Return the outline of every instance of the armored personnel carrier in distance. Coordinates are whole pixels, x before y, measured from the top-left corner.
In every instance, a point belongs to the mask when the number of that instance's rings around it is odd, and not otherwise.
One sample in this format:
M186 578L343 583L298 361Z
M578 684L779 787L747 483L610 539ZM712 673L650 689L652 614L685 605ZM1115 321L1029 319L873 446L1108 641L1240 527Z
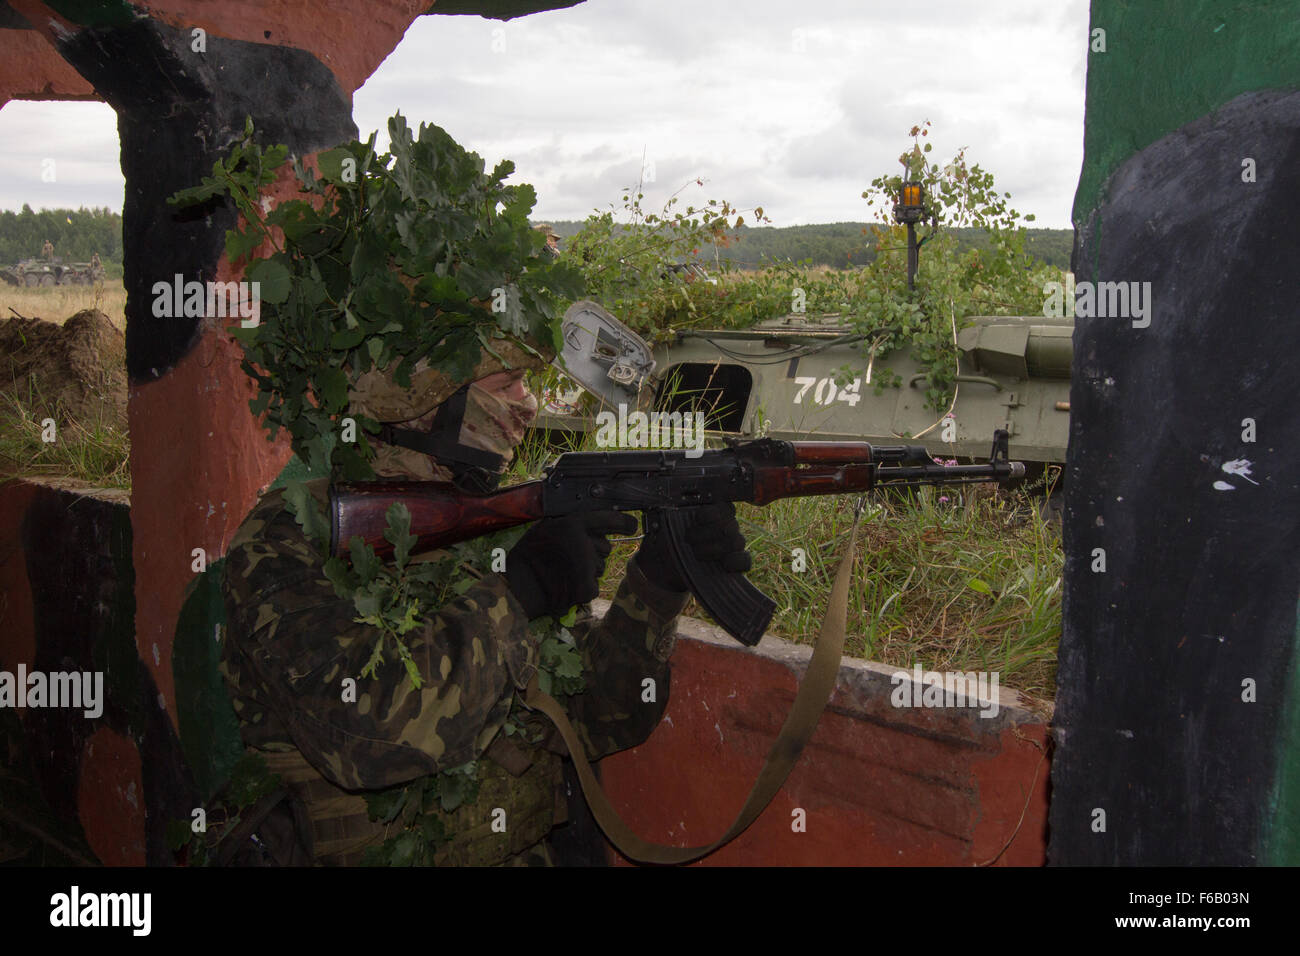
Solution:
M949 421L926 402L927 372L908 349L873 357L866 337L842 325L838 316L789 315L745 330L685 330L653 348L653 367L635 396L638 409L670 412L703 411L707 436L743 438L766 436L783 439L858 440L896 445L901 437L924 444L935 458L982 459L988 452L988 436L999 427L1009 431L1012 454L1030 469L1026 484L1057 476L1065 459L1069 433L1069 398L1073 320L1028 316L973 316L958 333L957 395ZM573 394L544 397L536 427L559 433L583 432L594 426L594 403Z
M11 285L28 287L66 285L90 285L104 276L105 270L98 262L64 263L59 259L28 258L10 267L0 268L0 278Z

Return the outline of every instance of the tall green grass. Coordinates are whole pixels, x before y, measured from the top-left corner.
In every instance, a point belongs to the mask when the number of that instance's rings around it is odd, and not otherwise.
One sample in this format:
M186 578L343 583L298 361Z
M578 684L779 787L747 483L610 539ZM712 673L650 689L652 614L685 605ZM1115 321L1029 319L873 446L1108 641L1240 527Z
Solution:
M107 420L107 413L88 421L72 419L43 400L30 380L0 393L0 480L15 478L71 478L98 487L130 489L129 436ZM42 420L50 416L58 422L52 442L44 442Z
M1015 687L1040 698L1054 697L1056 654L1060 633L1060 592L1063 558L1057 528L1043 520L1033 500L991 491L941 492L925 488L912 496L873 500L864 513L850 603L847 654L905 667L919 664L928 670L994 670ZM776 502L766 508L742 507L742 525L756 563L750 579L779 602L771 629L798 643L815 638L852 517L851 499L807 498ZM794 548L805 550L807 570L795 571Z
M869 496L865 502L849 605L846 655L909 668L918 664L927 670L999 672L1001 682L1043 702L1054 698L1057 649L1060 636L1063 557L1058 526L1041 516L1042 499L981 486L960 489L920 489L913 493ZM852 495L779 500L765 507L738 504L736 513L755 564L748 578L778 604L769 630L796 643L811 643L819 629L838 562L846 546L856 498ZM534 432L521 447L508 482L535 476L563 450L591 450L591 439L580 436L562 446L549 446ZM639 541L616 541L602 581L602 597L611 598ZM803 548L803 570L796 570L795 548ZM691 606L686 613L707 618L701 608Z

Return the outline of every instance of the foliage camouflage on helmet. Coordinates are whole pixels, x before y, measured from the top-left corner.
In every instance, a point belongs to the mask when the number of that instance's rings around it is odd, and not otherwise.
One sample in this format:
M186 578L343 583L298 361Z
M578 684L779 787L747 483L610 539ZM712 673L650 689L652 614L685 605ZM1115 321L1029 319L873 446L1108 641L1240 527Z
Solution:
M400 112L389 120L390 152L376 156L374 133L367 142L352 141L317 155L318 174L295 157L292 167L305 198L285 201L264 212L257 195L287 158L285 147L259 148L250 119L240 142L199 186L179 191L169 202L189 206L228 193L244 216L243 228L227 232L225 249L232 265L249 258L244 279L260 283L261 315L257 327L230 329L246 351L243 367L259 387L250 409L265 418L272 439L281 427L289 432L294 450L315 473L336 472L349 479L372 478L372 450L363 432L377 432L379 420L405 411L396 400L405 392L417 418L469 380L509 367L542 364L559 346L558 305L582 294L579 270L543 254L546 239L527 223L537 197L531 185L504 185L515 165L503 160L489 174L481 157L462 148L440 127L422 123L414 136ZM353 400L360 431L355 442L340 441L342 422ZM376 370L395 385L383 410L375 406ZM354 395L353 384L370 383Z

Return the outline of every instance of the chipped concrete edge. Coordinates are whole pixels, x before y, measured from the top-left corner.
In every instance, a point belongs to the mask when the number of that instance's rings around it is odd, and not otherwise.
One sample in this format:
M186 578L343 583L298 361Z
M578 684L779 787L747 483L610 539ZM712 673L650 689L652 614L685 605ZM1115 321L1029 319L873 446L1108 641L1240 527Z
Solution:
M0 478L0 488L11 485L27 485L37 488L59 491L78 496L91 498L130 507L130 490L126 489L100 487L77 479L49 476L8 476Z

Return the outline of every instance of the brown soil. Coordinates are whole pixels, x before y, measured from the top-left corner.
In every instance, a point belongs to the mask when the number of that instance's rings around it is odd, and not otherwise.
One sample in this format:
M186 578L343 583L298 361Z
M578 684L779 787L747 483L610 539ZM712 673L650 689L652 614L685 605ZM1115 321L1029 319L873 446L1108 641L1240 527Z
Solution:
M61 426L74 422L86 425L93 422L110 425L124 433L127 428L127 385L124 336L103 313L89 308L74 315L61 325L34 318L14 318L0 322L0 397L16 399L35 414L51 417Z

